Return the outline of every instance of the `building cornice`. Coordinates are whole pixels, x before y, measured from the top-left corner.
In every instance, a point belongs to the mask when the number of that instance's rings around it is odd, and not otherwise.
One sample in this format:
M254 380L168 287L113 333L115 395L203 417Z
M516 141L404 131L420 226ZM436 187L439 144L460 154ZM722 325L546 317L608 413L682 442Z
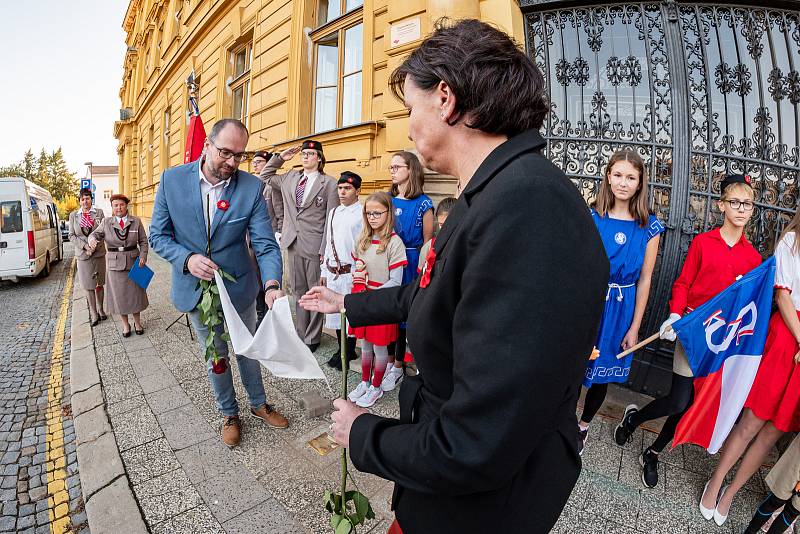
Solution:
M124 31L128 34L130 34L135 24L136 14L141 0L130 0L129 4L124 17L122 27Z

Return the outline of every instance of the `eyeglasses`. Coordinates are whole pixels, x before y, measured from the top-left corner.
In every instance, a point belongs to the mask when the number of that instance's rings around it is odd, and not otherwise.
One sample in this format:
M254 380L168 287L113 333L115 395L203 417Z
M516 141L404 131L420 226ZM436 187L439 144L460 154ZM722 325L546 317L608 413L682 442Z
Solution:
M217 149L219 155L223 160L227 160L233 158L238 164L245 160L248 156L248 152L234 153L227 149L217 147L213 142L209 141L212 146Z
M396 172L401 168L406 168L409 166L407 165L391 165L387 168L392 172Z
M316 151L304 151L300 153L302 157L310 158L318 155Z
M752 202L733 199L734 200L723 200L728 203L732 209L737 210L741 208L745 211L749 211L753 210L754 206Z
M380 217L388 212L388 210L383 210L385 211L382 211L364 212L368 219L379 219Z

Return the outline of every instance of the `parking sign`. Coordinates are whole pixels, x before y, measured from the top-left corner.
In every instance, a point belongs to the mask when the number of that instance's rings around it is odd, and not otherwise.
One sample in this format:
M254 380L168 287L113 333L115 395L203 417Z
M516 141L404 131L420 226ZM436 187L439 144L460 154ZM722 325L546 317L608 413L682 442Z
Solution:
M82 179L81 182L81 189L86 189L91 188L91 180L89 179Z

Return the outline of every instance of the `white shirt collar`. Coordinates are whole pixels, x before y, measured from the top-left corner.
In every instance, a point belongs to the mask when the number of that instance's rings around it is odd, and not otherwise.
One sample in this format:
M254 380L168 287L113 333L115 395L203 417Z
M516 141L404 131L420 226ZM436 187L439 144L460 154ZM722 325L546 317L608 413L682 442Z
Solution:
M89 209L89 213L97 212L95 206L93 206ZM81 208L79 209L80 213L87 213Z
M304 176L306 176L308 180L312 180L316 179L319 175L320 173L317 171L309 173L305 173L305 170L304 172Z

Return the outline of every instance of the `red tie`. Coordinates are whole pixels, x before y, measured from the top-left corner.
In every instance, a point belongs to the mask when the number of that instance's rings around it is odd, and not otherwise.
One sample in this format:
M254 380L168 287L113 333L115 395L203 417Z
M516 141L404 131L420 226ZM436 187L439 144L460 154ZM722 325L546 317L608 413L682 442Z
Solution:
M119 224L120 228L123 229L124 229L124 220L122 219L120 219Z

